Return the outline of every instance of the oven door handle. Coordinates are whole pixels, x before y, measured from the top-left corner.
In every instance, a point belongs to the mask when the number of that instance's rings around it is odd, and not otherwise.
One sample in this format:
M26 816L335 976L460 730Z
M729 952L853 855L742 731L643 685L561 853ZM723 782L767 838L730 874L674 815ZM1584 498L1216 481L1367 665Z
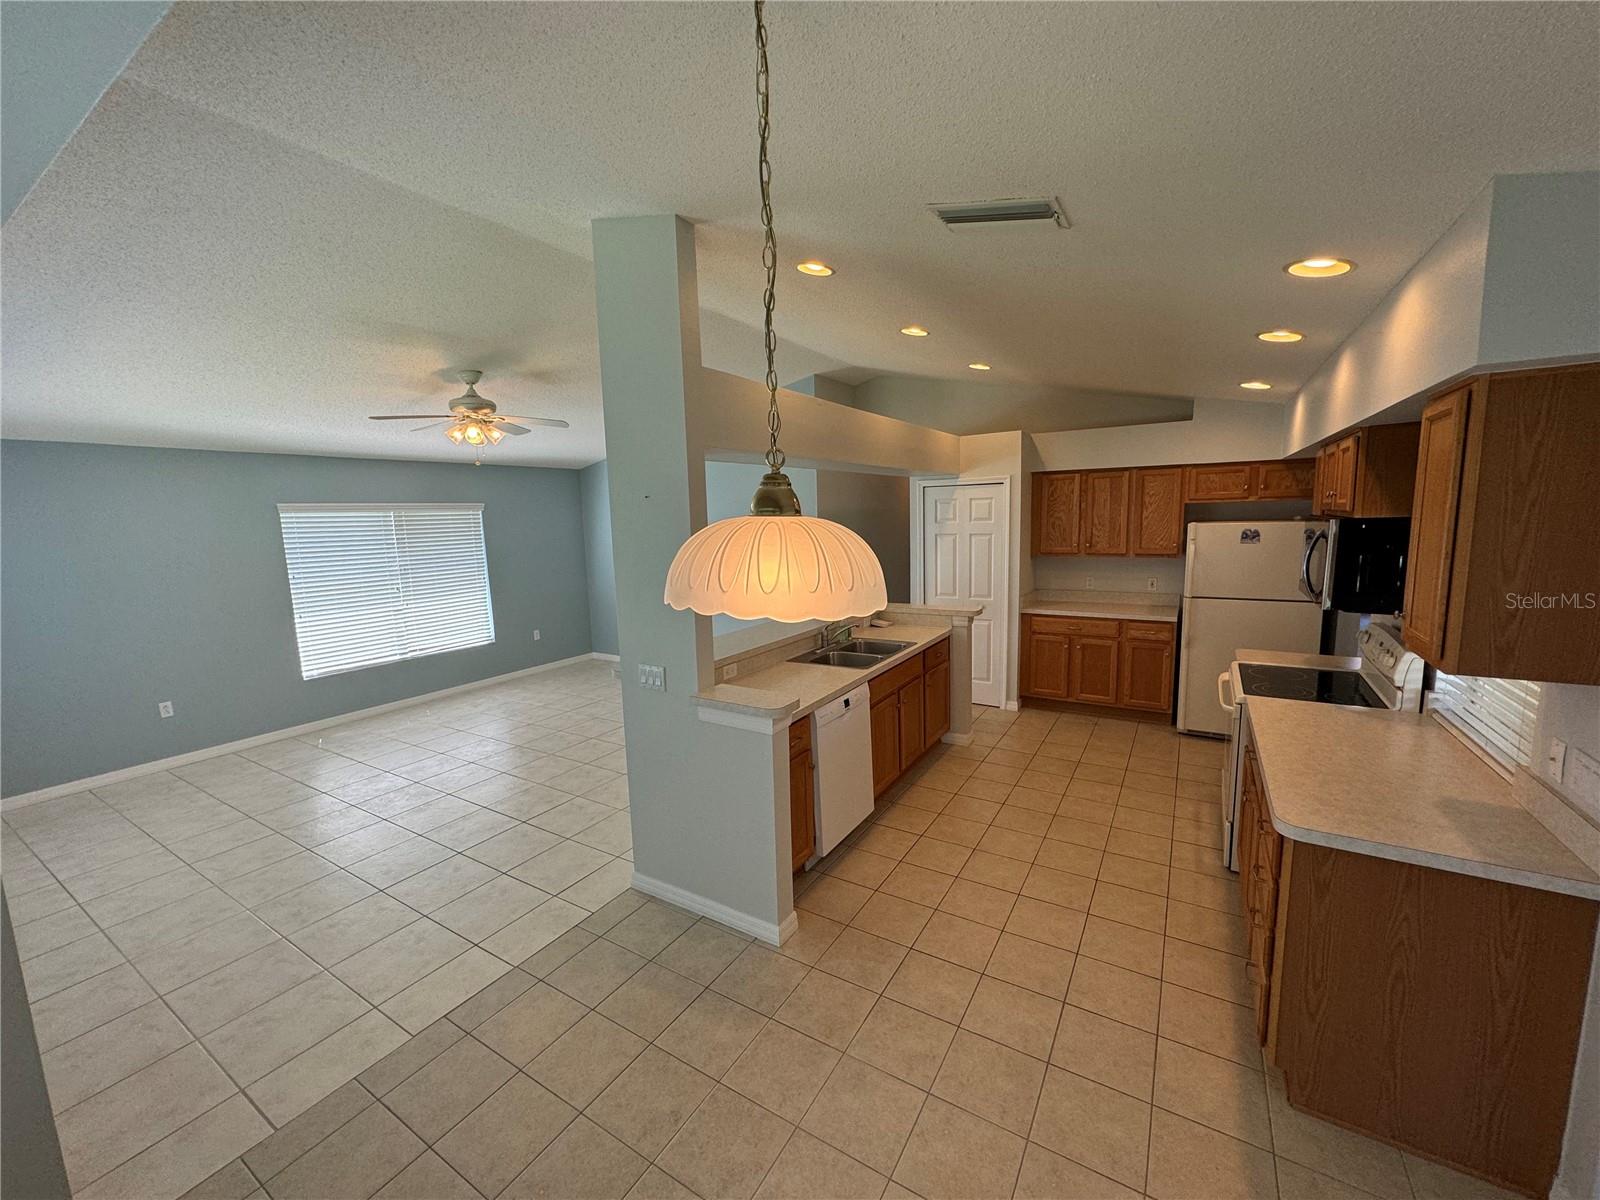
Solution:
M1217 681L1217 692L1219 702L1224 710L1231 715L1235 710L1236 705L1231 696L1232 691L1231 684L1231 673L1228 669L1218 674Z

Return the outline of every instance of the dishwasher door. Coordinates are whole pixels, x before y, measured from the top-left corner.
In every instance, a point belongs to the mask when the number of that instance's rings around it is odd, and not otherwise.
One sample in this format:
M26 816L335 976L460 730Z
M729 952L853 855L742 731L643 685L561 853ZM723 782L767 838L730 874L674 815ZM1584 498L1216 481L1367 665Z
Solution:
M813 744L816 763L816 851L818 858L832 851L874 811L871 745L870 691L865 684L820 708L813 713Z

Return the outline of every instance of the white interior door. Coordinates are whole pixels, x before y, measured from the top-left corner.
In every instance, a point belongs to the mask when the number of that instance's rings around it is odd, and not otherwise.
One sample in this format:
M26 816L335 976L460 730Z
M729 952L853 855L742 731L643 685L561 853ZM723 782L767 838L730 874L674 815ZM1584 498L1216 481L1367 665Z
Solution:
M1006 599L1007 510L1003 486L994 483L937 485L923 489L923 544L924 602L931 605L948 604L983 608L971 624L973 703L1001 707L1005 698L1008 654L1009 614Z

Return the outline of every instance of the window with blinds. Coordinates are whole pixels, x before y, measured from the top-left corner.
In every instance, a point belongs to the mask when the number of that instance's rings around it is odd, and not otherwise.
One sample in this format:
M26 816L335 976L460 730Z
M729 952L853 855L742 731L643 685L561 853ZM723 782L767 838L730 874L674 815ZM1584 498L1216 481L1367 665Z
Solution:
M1539 683L1518 680L1454 676L1438 671L1430 698L1430 708L1507 767L1527 766L1531 760L1540 698Z
M308 679L494 642L494 628L480 504L404 504L370 505L284 504L278 506L290 588L302 677Z

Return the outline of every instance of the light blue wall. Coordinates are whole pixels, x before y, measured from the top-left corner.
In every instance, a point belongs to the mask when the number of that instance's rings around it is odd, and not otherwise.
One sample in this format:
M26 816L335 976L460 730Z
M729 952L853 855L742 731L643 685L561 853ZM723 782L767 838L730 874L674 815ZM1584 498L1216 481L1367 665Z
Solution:
M618 654L615 566L612 554L611 519L607 463L603 460L580 471L583 529L587 567L588 607L593 651L598 653Z
M0 447L0 793L11 795L425 693L588 652L590 633L579 480L577 471L5 441ZM300 679L276 503L319 502L482 502L497 640L494 644L308 681ZM173 700L177 716L159 720L157 701Z

